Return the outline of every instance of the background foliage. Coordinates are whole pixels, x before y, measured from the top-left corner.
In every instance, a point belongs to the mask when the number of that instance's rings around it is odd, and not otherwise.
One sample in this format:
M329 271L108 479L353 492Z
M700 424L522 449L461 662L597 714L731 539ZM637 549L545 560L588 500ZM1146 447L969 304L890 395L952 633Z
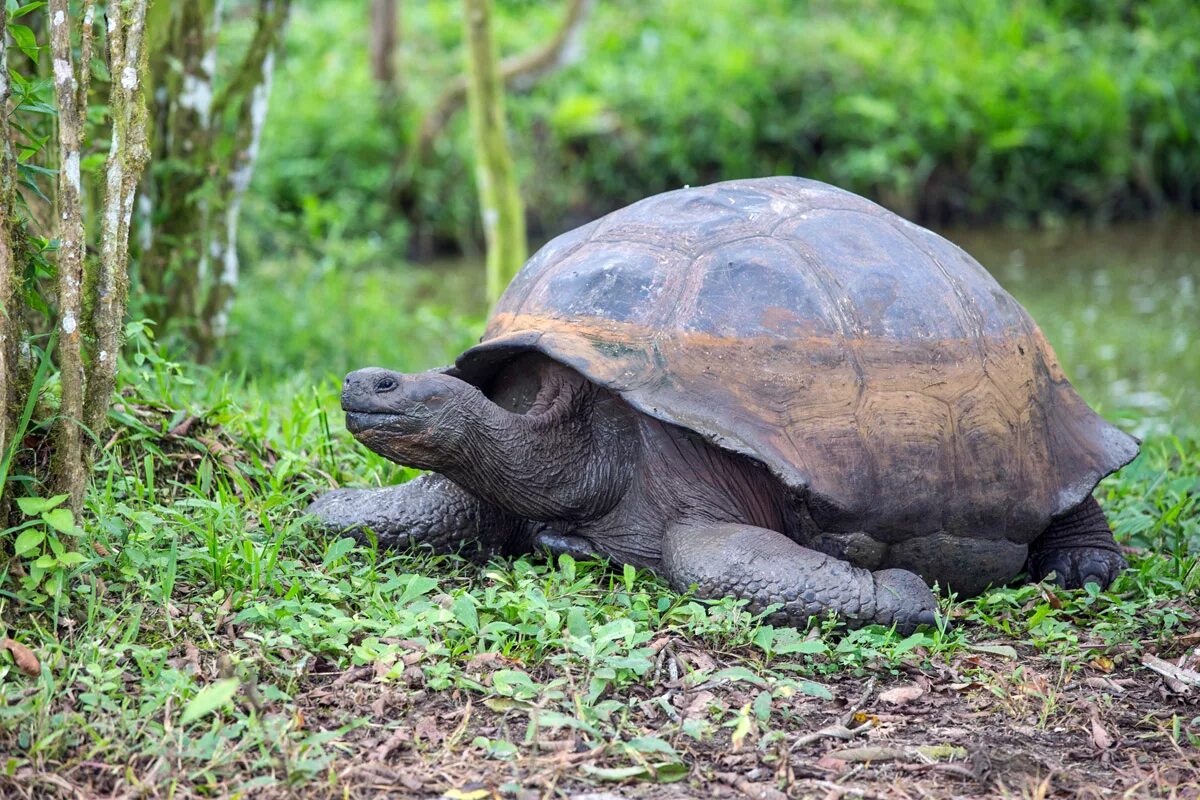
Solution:
M749 11L741 0L608 0L598 3L584 35L585 58L543 79L508 104L532 233L541 239L653 192L726 178L777 173L816 177L880 200L896 211L926 222L996 219L1031 222L1078 214L1101 218L1137 215L1168 205L1196 209L1200 201L1200 6L1187 0L1123 3L1056 0L911 0L888 2L761 0ZM360 257L395 257L409 241L422 236L442 252L479 247L466 117L459 114L436 145L436 162L418 178L420 200L398 216L388 191L405 143L445 82L461 68L461 27L453 1L405 4L399 72L403 93L396 127L381 118L369 72L363 19L341 3L314 2L297 9L269 125L279 131L305 130L305 136L267 136L250 225L262 250L277 247L280 238L321 248L321 239L365 238L388 246ZM549 37L562 15L561 3L501 1L496 23L503 53L521 52Z

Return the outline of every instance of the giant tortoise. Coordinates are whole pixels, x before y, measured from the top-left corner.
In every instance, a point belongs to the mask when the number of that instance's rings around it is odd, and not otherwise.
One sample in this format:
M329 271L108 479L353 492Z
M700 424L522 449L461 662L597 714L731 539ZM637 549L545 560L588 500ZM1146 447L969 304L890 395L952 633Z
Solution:
M1136 456L1138 442L1096 415L1068 383L1052 349L1026 311L973 259L952 243L858 196L812 180L778 177L725 182L652 196L553 239L530 259L498 301L481 340L448 368L412 375L369 367L346 376L342 397L347 427L362 444L396 462L431 472L401 486L327 492L309 509L324 527L341 531L373 530L380 543L511 554L535 550L601 557L655 570L681 591L746 598L753 610L779 603L774 618L797 625L832 610L850 626L879 623L907 630L936 618L932 583L968 596L1027 572L1036 581L1053 572L1061 585L1108 584L1125 564L1092 491L1099 480Z

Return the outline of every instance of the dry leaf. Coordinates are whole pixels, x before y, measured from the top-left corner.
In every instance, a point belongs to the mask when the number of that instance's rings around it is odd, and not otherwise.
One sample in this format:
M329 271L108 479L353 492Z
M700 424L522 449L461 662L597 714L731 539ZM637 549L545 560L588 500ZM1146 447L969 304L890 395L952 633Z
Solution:
M924 694L924 690L919 686L915 684L908 684L910 685L900 686L884 691L879 694L879 700L886 703L894 705L902 705L910 702L920 697Z
M1126 689L1111 679L1099 676L1089 676L1083 679L1083 683L1087 686L1119 694L1124 692Z
M716 700L715 694L709 691L701 691L691 698L682 712L682 717L689 719L706 719L708 715L708 706Z
M445 739L446 735L439 727L434 716L424 716L416 724L413 731L416 738L432 743L439 743Z
M1105 750L1112 746L1113 740L1097 716L1092 716L1091 721L1091 736L1093 742L1098 749Z
M17 666L23 673L31 677L39 677L41 669L39 661L30 648L10 638L5 638L0 646L10 651Z
M828 758L849 762L884 762L898 760L910 760L911 756L906 749L901 748L878 746L866 746L854 748L847 748L826 754Z

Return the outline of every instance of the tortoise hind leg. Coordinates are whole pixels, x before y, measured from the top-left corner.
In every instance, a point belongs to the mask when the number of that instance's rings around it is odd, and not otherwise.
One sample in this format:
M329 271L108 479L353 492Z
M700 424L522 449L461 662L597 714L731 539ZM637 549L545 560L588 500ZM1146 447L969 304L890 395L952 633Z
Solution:
M1065 588L1080 588L1086 583L1095 583L1105 589L1127 565L1115 540L1103 512L1095 498L1090 495L1071 511L1057 519L1031 544L1026 569L1033 581L1040 581L1051 572L1055 573L1055 583Z
M890 569L873 572L852 566L849 562L804 547L776 531L740 524L677 524L669 528L663 540L662 568L672 587L683 592L695 584L698 596L710 599L731 595L750 600L750 608L755 612L777 602L784 607L775 615L781 623L804 626L811 617L834 611L852 628L872 623L895 626L906 634L921 624L935 624L937 603L928 586L917 575L906 570Z

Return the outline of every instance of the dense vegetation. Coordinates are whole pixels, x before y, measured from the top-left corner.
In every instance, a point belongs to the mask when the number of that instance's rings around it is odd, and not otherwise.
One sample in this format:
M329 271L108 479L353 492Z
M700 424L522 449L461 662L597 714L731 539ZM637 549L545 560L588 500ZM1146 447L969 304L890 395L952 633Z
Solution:
M921 0L874 2L763 0L749 8L739 0L617 0L599 3L584 34L585 56L508 102L525 199L535 236L546 236L653 192L725 178L776 173L817 177L878 199L901 213L928 221L975 219L1044 220L1060 215L1128 216L1170 205L1200 207L1200 5L1186 0L1122 3L1051 0ZM453 2L404 5L399 121L381 117L367 63L363 20L328 1L297 9L269 123L273 131L306 131L305 136L267 135L251 223L266 251L276 247L284 230L300 242L370 238L385 247L339 257L392 258L412 238L416 249L477 247L479 236L465 115L458 115L437 142L433 162L415 178L418 197L396 214L393 181L418 125L462 60L460 27ZM504 53L522 52L548 38L562 15L559 3L503 2L498 31Z

